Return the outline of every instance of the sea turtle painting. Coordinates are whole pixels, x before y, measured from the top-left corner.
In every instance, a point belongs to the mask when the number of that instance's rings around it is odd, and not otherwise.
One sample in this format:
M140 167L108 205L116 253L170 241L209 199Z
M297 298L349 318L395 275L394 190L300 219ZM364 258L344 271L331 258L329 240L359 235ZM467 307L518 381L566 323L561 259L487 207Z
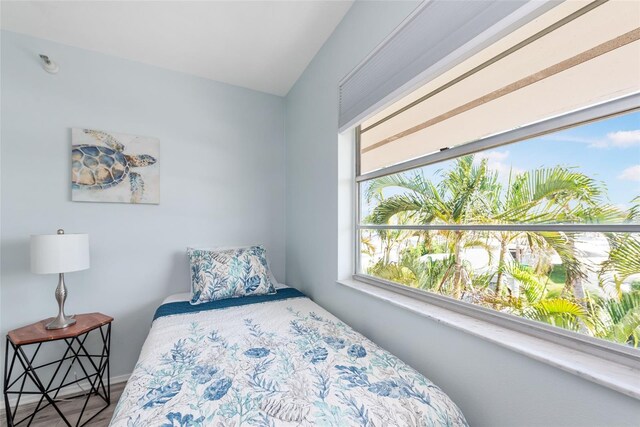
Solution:
M157 139L140 137L96 130L73 128L72 133L72 200L77 201L117 202L132 203L159 203L159 184L157 162L159 143Z

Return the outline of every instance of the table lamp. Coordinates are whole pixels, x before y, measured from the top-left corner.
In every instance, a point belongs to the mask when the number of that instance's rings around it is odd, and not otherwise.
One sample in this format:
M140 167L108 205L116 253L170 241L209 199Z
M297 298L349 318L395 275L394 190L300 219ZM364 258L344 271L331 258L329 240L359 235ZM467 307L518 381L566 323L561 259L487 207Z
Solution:
M75 324L76 320L71 316L66 316L64 310L64 304L67 296L67 292L64 280L64 273L88 269L90 265L89 244L88 234L65 234L63 229L59 229L55 235L32 235L30 247L31 257L31 272L38 274L59 274L59 279L55 294L59 309L57 317L46 325L46 329L61 329Z

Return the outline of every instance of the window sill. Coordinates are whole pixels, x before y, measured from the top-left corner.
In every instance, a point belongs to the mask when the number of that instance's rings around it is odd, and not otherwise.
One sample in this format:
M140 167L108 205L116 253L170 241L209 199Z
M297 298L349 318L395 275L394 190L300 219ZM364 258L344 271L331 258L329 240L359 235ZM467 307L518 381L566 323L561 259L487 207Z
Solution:
M558 368L636 399L640 400L640 371L624 364L616 363L588 353L573 349L483 320L478 319L420 300L377 286L352 279L343 279L336 283L382 300L453 328L460 330L554 367Z

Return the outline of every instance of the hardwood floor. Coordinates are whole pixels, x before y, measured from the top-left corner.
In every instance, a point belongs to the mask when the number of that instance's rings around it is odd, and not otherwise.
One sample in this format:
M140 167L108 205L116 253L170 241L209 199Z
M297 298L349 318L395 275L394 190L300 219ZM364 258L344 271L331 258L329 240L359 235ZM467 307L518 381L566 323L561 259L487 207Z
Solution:
M104 427L108 425L116 405L125 386L126 382L111 385L111 405L85 426L92 427ZM34 427L63 427L65 424L53 408L49 407L38 413L31 426ZM75 425L85 400L81 398L77 399L72 399L60 402L59 406L62 412L73 425ZM104 401L95 397L91 397L82 419L87 419L104 405ZM35 404L20 406L18 417L22 418L34 409ZM1 427L7 425L5 412L3 410L0 414L2 418L0 422ZM27 424L25 421L21 426ZM70 399L66 396L65 399Z

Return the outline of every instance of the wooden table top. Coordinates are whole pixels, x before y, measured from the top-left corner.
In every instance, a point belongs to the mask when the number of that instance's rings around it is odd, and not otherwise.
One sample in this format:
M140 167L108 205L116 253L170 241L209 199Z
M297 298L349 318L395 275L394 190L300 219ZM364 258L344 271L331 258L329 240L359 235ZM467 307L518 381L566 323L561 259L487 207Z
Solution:
M75 315L76 323L64 329L48 330L44 326L54 318L49 318L8 332L9 339L16 345L25 345L67 338L72 338L81 335L106 324L110 323L115 319L101 313L88 313Z

